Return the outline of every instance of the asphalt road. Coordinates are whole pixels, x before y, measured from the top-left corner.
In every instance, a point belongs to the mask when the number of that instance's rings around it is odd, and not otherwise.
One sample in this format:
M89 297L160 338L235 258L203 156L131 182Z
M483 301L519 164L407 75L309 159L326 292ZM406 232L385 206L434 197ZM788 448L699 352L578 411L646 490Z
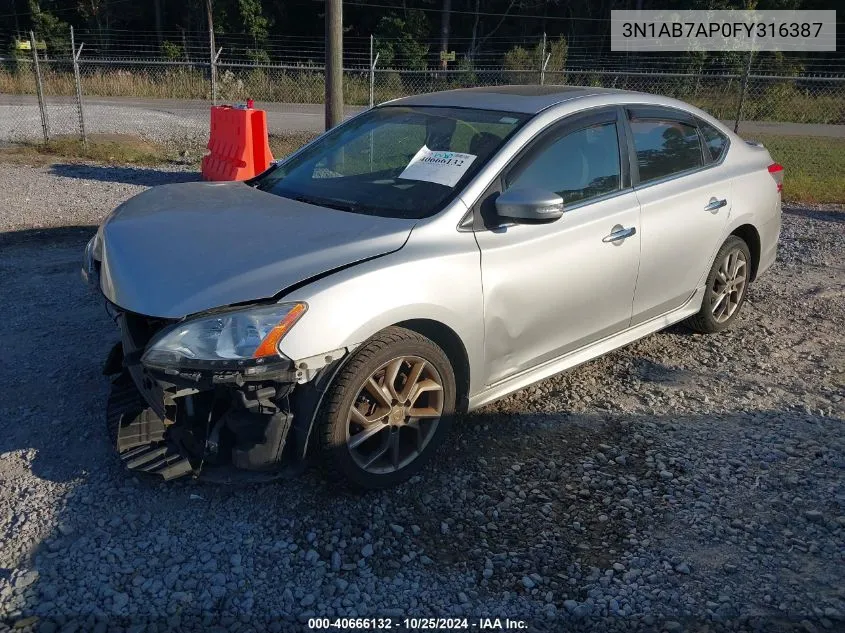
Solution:
M84 98L85 125L87 133L120 133L135 134L161 142L191 140L197 138L206 138L208 132L209 102L202 100L111 98ZM37 99L34 95L0 95L0 142L39 139L42 131ZM322 132L324 128L324 113L322 104L259 103L258 106L267 111L268 127L271 134L281 134L287 132ZM74 97L49 97L46 103L51 134L78 134L78 115ZM347 107L346 116L351 116L360 111L362 107Z
M88 133L122 133L137 134L162 142L175 139L204 137L207 133L209 102L202 100L149 99L109 97L86 97L83 102ZM9 141L39 138L42 132L36 97L32 95L0 95L0 141ZM324 128L323 105L258 102L257 106L267 111L268 127L271 134L290 132L322 132ZM845 138L845 125L814 124L748 121L740 124L740 133L748 138L760 134L774 134L794 136L815 136L831 138ZM72 134L78 131L78 115L73 97L48 97L48 116L52 134ZM350 106L344 111L350 116L362 110L361 106ZM733 128L733 121L725 122Z

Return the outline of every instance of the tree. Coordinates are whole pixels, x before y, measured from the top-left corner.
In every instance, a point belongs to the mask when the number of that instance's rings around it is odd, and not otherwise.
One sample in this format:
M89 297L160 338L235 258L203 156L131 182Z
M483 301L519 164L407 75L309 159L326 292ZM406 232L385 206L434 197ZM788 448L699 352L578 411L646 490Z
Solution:
M512 72L508 78L515 83L533 83L537 81L539 70L543 67L544 59L544 51L542 43L539 43L531 49L527 49L521 46L516 46L507 51L504 56L502 62L503 69L507 71L527 71L525 72ZM545 52L549 57L549 61L545 68L549 72L559 72L564 70L568 54L568 43L562 36L554 40L548 41Z
M238 0L238 5L240 17L243 25L243 30L254 38L256 42L264 43L269 33L269 20L264 16L261 1L259 0Z
M269 20L264 16L262 6L260 0L238 0L238 6L241 19L245 32L252 37L253 42L253 46L247 50L247 56L256 61L264 62L269 61L269 57L265 49L270 25Z
M29 0L29 6L32 22L32 30L36 33L37 39L45 41L49 52L55 54L68 53L70 49L69 38L69 24L63 21L48 11L41 8L39 0Z
M379 21L376 31L376 49L379 54L380 62L385 66L400 65L404 68L416 70L424 70L427 66L427 59L429 51L429 45L420 42L426 38L428 31L428 24L425 15L422 11L409 9L406 17L400 17L394 14L386 15Z
M161 8L161 0L153 0L155 20L155 27L156 31L157 41L160 47L163 45L162 21Z

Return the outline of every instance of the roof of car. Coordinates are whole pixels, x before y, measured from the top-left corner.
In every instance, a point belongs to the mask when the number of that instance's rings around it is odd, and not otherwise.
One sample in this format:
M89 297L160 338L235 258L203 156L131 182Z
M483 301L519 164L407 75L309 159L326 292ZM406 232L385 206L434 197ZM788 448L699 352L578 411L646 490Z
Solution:
M390 101L388 105L443 106L462 107L534 114L560 103L589 96L608 94L639 94L634 92L608 88L548 85L509 85L458 89L410 96Z

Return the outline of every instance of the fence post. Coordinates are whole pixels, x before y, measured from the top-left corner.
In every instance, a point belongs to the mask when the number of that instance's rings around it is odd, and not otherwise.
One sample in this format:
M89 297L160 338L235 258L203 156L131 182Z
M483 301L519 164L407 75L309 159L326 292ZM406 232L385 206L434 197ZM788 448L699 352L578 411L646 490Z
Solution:
M71 25L70 29L71 47L77 104L80 135L83 147L87 147L87 136L85 126L79 65L79 61L84 43L80 44L78 51L75 46L74 30Z
M215 101L214 105L216 105L217 93L217 75L219 60L223 47L219 47L212 61L214 82L213 87L213 96Z
M34 36L34 32L30 30L30 40L32 49L34 66L36 81L36 88L39 105L42 128L45 145L49 140L49 126L48 115L44 98L42 80L38 58L36 41Z
M373 59L373 37L371 34L370 39L370 76L369 105L371 109L374 105L374 91L375 71L379 56L378 52Z
M543 65L541 73L541 80L539 84L544 85L545 81L545 77L546 69L551 57L551 53L547 53L543 62Z
M545 69L547 61L546 56L546 34L544 31L542 39L542 46L540 58L540 65L541 63L539 78L539 84L544 86L545 78Z
M209 58L210 72L211 90L212 104L217 105L217 86L216 67L215 42L211 0L206 0L207 17L209 33Z
M738 133L739 125L742 115L745 97L747 92L748 83L753 55L753 50L749 50L747 63L744 72L742 79L738 104L734 129L734 133Z

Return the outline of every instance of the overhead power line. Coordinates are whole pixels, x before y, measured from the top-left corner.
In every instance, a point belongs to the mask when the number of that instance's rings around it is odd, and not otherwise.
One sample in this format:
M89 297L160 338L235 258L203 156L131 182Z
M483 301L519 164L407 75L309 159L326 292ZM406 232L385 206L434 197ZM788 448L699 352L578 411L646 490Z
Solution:
M538 14L500 13L483 11L453 10L450 13L457 14L474 15L496 17L520 18L545 20L566 21L575 21L608 22L611 17L601 18L575 17L551 16ZM386 9L407 10L416 10L436 13L440 13L441 9L427 7L411 6L405 6L398 4L389 4L348 0L344 0L345 5L368 7ZM323 3L327 0L312 0L318 3Z
M59 13L76 12L79 10L79 6L70 6L66 7L61 7L46 9L43 12L53 14ZM12 12L4 14L0 14L0 18L11 17L24 17L34 15L34 13L30 11L24 11L20 12ZM110 0L110 5L121 4L132 2L136 2L136 0Z

